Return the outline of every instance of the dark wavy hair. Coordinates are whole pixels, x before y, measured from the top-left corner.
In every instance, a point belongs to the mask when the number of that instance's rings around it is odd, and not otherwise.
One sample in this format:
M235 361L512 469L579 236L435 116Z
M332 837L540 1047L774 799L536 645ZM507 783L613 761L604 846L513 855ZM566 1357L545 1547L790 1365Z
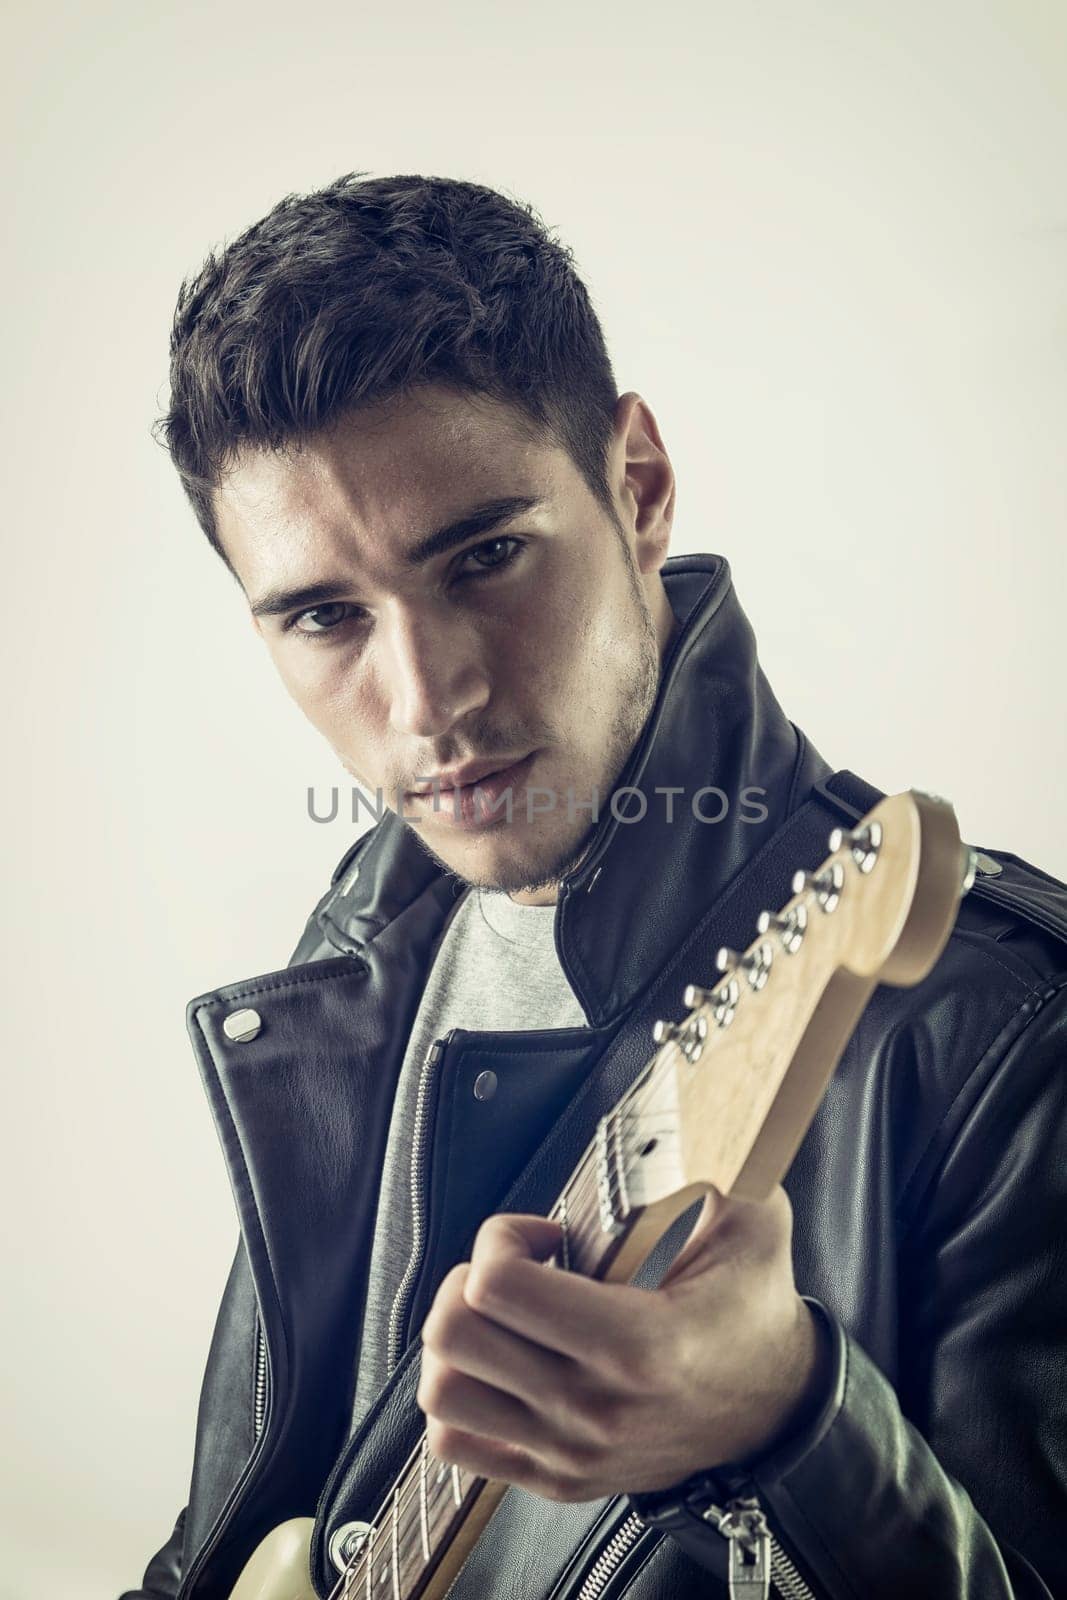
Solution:
M310 194L287 196L181 285L171 334L169 411L156 424L205 534L224 560L211 504L222 473L243 446L282 451L347 413L433 382L509 404L531 424L531 433L565 447L598 501L615 516L605 470L617 390L601 327L568 249L556 240L533 208L474 182L412 174L375 178L353 172Z

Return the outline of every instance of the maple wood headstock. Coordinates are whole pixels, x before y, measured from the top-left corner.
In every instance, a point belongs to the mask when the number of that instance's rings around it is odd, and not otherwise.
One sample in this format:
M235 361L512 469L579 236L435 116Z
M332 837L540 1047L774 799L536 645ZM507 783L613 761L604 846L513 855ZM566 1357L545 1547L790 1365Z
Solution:
M650 1206L672 1194L675 1203L712 1185L722 1192L760 1200L781 1180L799 1146L846 1044L877 982L908 986L924 977L940 955L954 923L959 898L973 880L973 854L961 841L954 811L946 801L915 789L882 800L851 830L834 829L829 854L815 871L795 874L792 897L777 911L761 913L756 937L744 951L719 950L716 977L707 988L689 985L683 997L690 1014L681 1022L657 1022L653 1038L660 1047L649 1072L620 1109L619 1164L628 1204Z

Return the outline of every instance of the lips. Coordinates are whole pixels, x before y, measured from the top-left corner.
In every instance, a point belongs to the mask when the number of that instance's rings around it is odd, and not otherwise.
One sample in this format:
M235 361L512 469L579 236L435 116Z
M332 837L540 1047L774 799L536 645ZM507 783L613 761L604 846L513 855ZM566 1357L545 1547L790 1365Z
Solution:
M451 786L446 786L446 776L442 774L437 787L409 793L408 800L422 815L432 814L439 823L462 828L479 828L493 826L514 819L514 803L510 815L505 797L509 789L521 788L527 779L537 756L537 751L533 751L501 768L496 763L484 762L454 769ZM456 783L455 779L469 772L480 773L478 777L465 783Z
M494 773L506 770L518 764L524 757L494 758L470 763L437 774L436 784L432 783L421 788L407 791L410 798L433 794L435 788L442 794L472 785Z

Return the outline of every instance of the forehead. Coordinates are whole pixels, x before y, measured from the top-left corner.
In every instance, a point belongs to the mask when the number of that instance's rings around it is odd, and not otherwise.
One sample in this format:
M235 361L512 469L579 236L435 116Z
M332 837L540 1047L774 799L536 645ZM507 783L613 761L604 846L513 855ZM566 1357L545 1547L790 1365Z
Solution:
M213 498L218 535L246 591L266 579L276 580L282 571L314 576L310 567L332 559L356 560L371 577L391 569L398 554L437 525L475 504L499 496L526 494L556 500L576 471L566 452L515 408L484 398L427 387L410 396L352 413L284 454L255 450L240 453Z

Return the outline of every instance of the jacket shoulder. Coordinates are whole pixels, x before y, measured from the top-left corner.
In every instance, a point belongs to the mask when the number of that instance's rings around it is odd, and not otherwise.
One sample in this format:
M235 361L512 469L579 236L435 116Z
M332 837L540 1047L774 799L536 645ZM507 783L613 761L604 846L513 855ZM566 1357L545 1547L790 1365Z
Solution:
M956 932L992 942L1031 967L1034 978L1045 979L1067 970L1067 884L1039 867L1012 852L977 846L974 885L960 902Z
M1012 852L972 844L975 855L974 884L961 901L954 933L997 944L1033 967L1032 976L1044 978L1067 970L1067 883ZM811 797L829 809L837 821L844 818L851 826L887 796L883 790L846 767L822 777L812 786Z

